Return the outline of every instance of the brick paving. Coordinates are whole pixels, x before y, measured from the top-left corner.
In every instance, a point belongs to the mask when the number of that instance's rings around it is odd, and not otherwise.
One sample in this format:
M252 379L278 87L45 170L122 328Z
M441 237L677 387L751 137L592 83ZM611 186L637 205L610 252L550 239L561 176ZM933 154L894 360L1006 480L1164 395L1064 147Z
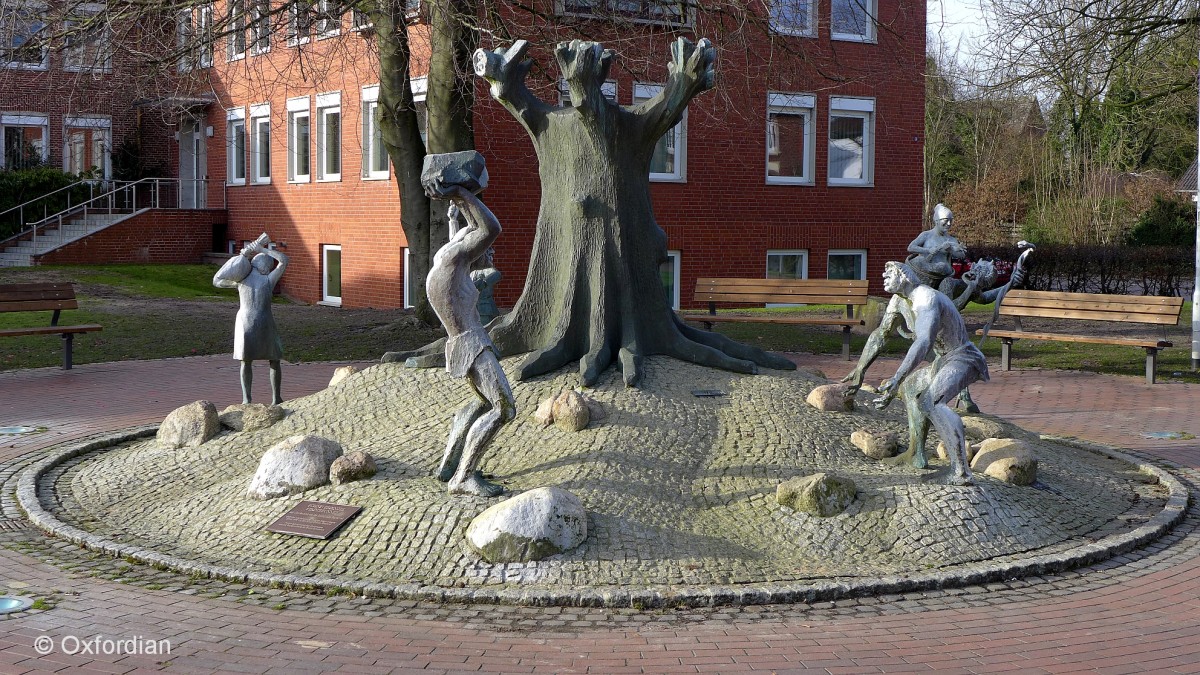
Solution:
M94 556L26 529L0 530L0 587L43 599L49 608L0 621L0 674L76 670L119 673L165 669L171 672L755 672L815 670L833 673L932 670L952 672L1200 672L1200 509L1194 506L1182 525L1148 547L1081 570L967 588L801 605L647 611L613 609L469 606L303 594L195 579ZM182 403L207 397L221 407L236 400L236 370L226 358L191 358L165 361L83 365L70 372L49 369L0 374L0 426L22 424L48 427L46 433L7 440L0 449L0 459L11 464L49 445L120 427L156 421ZM1200 451L1195 440L1146 438L1148 432L1200 433L1198 386L1166 382L1151 386L1140 379L1067 372L993 372L993 381L972 391L980 406L1030 429L1129 448L1168 467L1195 488ZM115 639L170 640L170 655L66 654L62 648L97 635ZM294 397L324 387L334 365L285 366L285 396ZM796 356L801 364L838 377L850 367L835 357ZM54 639L55 651L42 657L34 648L40 635ZM871 370L872 382L887 376L896 363L884 361Z

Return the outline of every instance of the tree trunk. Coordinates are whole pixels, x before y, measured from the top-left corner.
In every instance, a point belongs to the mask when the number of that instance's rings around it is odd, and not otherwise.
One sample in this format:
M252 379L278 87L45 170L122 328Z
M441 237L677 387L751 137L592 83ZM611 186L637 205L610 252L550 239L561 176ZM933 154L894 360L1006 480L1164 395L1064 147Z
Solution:
M573 107L552 108L529 93L523 81L532 63L521 60L528 45L522 40L506 51L475 53L476 72L491 81L491 93L526 127L539 157L542 199L525 289L513 310L492 327L492 339L502 354L530 352L517 371L518 380L549 372L577 359L583 384L590 386L615 359L620 363L626 385L636 386L642 377L644 356L659 354L738 372L755 373L758 365L779 368L795 368L789 360L686 325L673 313L659 276L659 264L667 260L666 235L653 219L648 178L651 155L658 139L679 121L690 98L713 85L713 49L706 39L695 46L681 37L673 46L669 81L657 97L626 110L610 102L600 92L614 55L597 44L577 41L560 44L555 54L570 90Z

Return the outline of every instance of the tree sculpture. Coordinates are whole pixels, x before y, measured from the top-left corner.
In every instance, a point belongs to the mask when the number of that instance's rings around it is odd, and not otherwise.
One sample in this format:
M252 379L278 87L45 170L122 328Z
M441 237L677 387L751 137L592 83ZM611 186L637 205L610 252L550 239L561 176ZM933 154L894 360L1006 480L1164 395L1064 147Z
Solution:
M536 376L577 360L583 384L590 385L616 358L628 387L640 383L645 355L662 354L703 365L754 374L758 365L781 369L795 368L789 360L684 324L672 311L657 271L666 258L666 233L657 225L652 212L648 178L652 152L658 139L680 121L690 99L713 86L715 50L706 38L695 44L681 37L672 46L668 80L657 97L626 109L609 101L601 92L615 53L594 42L559 43L554 53L570 93L570 106L552 107L532 94L524 82L533 62L523 59L529 44L522 39L507 49L477 50L473 58L475 72L490 82L490 92L526 129L538 154L542 192L539 216L525 288L513 310L490 328L493 341L504 355L530 352L516 372L518 380Z

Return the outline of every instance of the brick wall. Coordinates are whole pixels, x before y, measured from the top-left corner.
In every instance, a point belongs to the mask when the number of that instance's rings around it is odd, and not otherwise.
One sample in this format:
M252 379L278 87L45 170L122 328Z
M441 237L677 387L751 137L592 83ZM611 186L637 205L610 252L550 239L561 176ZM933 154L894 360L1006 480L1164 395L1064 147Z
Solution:
M59 249L34 258L35 264L82 264L123 263L176 264L199 263L204 253L211 249L213 225L225 223L227 216L223 210L151 210L134 216Z

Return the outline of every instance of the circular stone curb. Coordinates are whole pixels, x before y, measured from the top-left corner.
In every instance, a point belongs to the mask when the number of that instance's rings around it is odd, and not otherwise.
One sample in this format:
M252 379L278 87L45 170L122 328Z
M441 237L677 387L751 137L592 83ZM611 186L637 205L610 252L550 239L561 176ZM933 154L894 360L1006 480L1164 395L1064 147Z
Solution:
M201 563L106 539L64 523L42 508L37 485L55 467L76 457L155 435L157 424L102 436L53 453L20 473L16 499L30 521L45 532L93 551L179 573L231 582L307 591L349 592L360 596L438 602L556 606L643 608L808 603L854 597L901 593L973 585L1058 572L1093 564L1143 546L1164 534L1184 518L1190 495L1185 485L1167 471L1108 446L1048 436L1044 438L1123 461L1156 478L1169 492L1164 508L1139 527L1061 552L1008 562L968 564L958 568L906 576L891 575L868 579L827 580L808 583L770 583L700 587L678 586L556 590L515 588L485 589L446 588L421 584L381 584L327 576L315 577L247 571Z

